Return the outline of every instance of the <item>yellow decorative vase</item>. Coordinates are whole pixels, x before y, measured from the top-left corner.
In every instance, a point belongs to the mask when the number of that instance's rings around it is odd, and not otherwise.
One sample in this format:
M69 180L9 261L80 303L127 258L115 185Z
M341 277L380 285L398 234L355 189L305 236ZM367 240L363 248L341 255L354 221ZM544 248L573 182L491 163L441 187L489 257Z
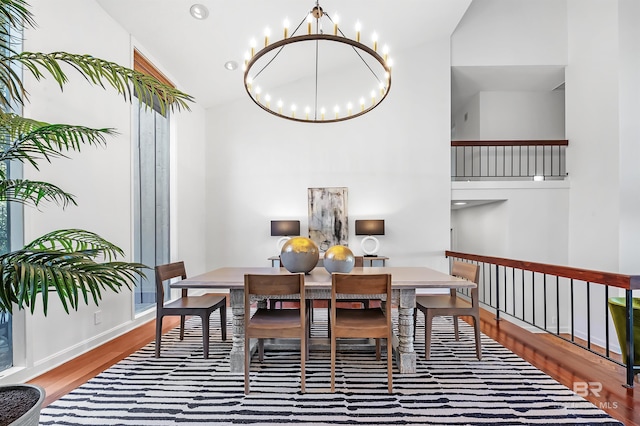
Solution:
M353 269L355 262L355 257L352 251L348 247L340 245L330 247L325 253L323 262L325 269L330 273L338 272L341 273L348 273Z
M316 243L307 237L298 236L290 239L282 246L280 257L282 266L284 266L289 272L296 273L309 273L317 265L319 258L319 249Z

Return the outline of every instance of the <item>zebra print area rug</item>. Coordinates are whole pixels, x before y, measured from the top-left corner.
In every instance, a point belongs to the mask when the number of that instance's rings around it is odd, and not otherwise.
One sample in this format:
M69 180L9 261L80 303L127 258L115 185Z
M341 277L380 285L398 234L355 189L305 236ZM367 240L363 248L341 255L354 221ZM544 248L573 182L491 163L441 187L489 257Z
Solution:
M220 343L218 315L212 315L210 360L202 359L200 319L189 319L184 341L179 341L177 329L163 337L162 358L154 359L154 344L150 344L42 410L40 425L167 425L184 424L316 425L523 425L576 424L622 425L604 412L486 336L482 335L483 359L479 362L475 357L472 327L460 321L461 341L454 341L451 319L445 318L435 319L431 361L424 360L424 332L421 315L416 335L417 373L408 375L393 374L394 394L387 394L385 356L377 363L374 354L366 352L342 352L338 354L336 393L329 393L330 368L328 351L312 351L307 366L307 394L299 393L299 352L283 350L266 351L264 363L253 359L251 373L251 395L243 394L243 374L229 374L228 355L232 341ZM319 320L324 310L317 310L312 334L326 335L326 322Z

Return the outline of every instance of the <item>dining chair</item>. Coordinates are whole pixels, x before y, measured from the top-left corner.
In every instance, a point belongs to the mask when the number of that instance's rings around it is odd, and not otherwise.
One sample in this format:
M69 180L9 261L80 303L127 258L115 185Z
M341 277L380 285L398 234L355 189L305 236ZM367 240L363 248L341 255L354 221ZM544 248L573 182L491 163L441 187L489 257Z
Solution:
M264 353L264 338L291 338L300 339L301 367L301 392L305 392L305 375L306 367L305 363L308 356L308 343L309 331L304 284L304 274L279 275L245 274L244 279L245 332L244 337L244 390L245 394L249 394L250 388L249 379L251 355L250 348L250 338L258 338L259 361L263 361ZM269 296L299 295L299 308L293 309L268 309L259 307L251 316L251 295L260 297Z
M376 338L376 359L380 361L380 339L386 339L387 357L388 392L392 394L392 361L391 278L391 274L378 274L364 275L333 273L332 277L331 304L331 391L335 392L335 372L337 339L346 338ZM337 307L336 302L340 293L351 296L358 295L385 295L384 312L381 308L359 309L346 309Z
M155 266L156 284L156 327L155 356L160 357L163 317L168 316L180 316L180 340L184 339L185 316L189 315L199 316L202 322L203 346L204 358L209 358L209 318L217 308L220 313L220 323L222 340L226 342L226 315L227 297L213 294L207 294L196 296L188 296L188 289L182 289L181 298L164 304L164 281L176 278L187 279L184 262L180 261L173 263Z
M459 341L458 316L469 316L473 318L473 324L475 336L476 352L477 358L481 359L480 321L479 314L478 285L479 275L479 266L475 264L457 261L452 262L452 270L451 275L471 281L476 285L471 288L471 303L457 297L457 290L452 288L449 295L423 295L416 297L416 309L418 309L425 315L425 359L430 360L430 351L432 336L432 319L437 316L453 316L454 329L455 339ZM417 317L414 309L414 334Z

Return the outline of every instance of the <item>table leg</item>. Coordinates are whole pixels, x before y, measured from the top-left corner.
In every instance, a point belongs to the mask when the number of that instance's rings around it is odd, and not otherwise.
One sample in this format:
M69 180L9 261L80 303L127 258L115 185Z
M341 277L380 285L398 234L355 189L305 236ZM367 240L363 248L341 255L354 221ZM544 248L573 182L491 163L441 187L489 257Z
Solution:
M411 373L415 373L416 369L416 354L414 348L414 330L415 289L401 289L398 304L398 340L396 356L396 360L400 374Z
M230 352L230 372L235 373L242 373L244 370L244 289L230 289L230 303L232 314L232 325L233 331L232 348Z

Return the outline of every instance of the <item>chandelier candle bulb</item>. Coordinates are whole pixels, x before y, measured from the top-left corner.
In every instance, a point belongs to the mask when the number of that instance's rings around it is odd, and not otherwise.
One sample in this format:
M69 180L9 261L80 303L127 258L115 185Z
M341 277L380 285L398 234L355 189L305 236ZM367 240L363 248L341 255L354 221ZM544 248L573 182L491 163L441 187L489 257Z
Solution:
M378 37L377 33L374 32L372 36L373 46L373 50L377 52L378 42Z
M334 15L334 21L333 19L334 25L334 36L337 36L338 34L338 26L339 18L337 14Z
M270 109L270 105L271 97L269 94L266 94L265 97L266 106L269 110Z
M260 98L261 90L262 90L258 85L255 90L256 99L259 103L260 102Z
M325 113L326 111L324 107L322 107L321 110L321 120L324 120L325 118Z
M356 30L356 40L359 44L360 40L361 25L360 21L357 21L356 24L355 28Z
M247 77L246 82L247 89L250 93L251 91L252 83L252 79L251 77Z
M347 105L348 116L349 115L353 114L352 113L352 107L353 107L352 103L349 102Z
M277 104L278 108L279 114L282 115L282 110L283 104L282 100L278 100Z
M269 28L267 27L264 34L265 35L264 40L264 46L267 47L269 43L269 39L271 32Z
M289 20L287 19L285 19L283 23L284 29L284 37L282 38L286 39L288 38L289 24Z
M295 104L292 104L291 107L291 114L292 118L295 118L295 113L297 108Z
M311 107L307 106L305 108L305 114L307 121L309 118L310 108Z
M373 89L371 92L372 105L375 105L376 101L375 96L375 92Z
M334 108L335 116L337 120L339 117L339 113L340 109L338 105L337 104Z
M365 100L363 96L361 99L360 97L360 101L361 111L364 111L365 107Z
M389 49L388 45L384 45L383 48L383 56L385 63L388 61L388 57Z
M307 22L308 34L311 35L312 33L312 20L313 18L311 14L310 13L307 17Z

